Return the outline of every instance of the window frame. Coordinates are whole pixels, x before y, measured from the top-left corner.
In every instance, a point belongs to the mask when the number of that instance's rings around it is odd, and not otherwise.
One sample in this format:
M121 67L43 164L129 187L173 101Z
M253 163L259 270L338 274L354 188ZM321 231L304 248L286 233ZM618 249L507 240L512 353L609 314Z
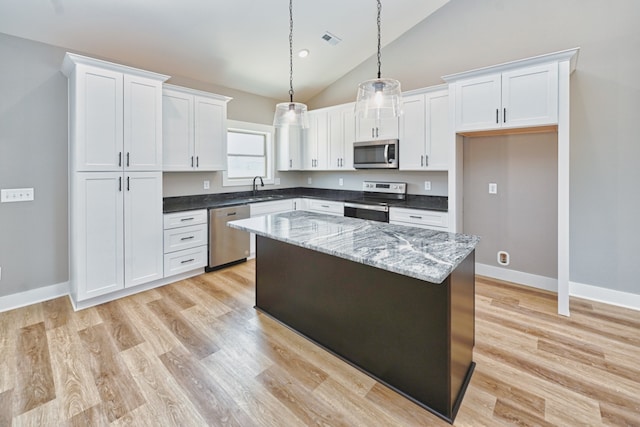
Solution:
M256 134L260 134L265 136L265 151L266 163L265 168L266 176L262 177L265 185L270 184L274 184L275 178L275 154L273 140L273 136L274 130L273 126L255 123L231 120L227 120L227 133L234 132ZM229 178L227 170L223 171L223 187L234 186L251 186L253 183L253 177L249 178ZM228 166L228 152L225 159L225 166Z

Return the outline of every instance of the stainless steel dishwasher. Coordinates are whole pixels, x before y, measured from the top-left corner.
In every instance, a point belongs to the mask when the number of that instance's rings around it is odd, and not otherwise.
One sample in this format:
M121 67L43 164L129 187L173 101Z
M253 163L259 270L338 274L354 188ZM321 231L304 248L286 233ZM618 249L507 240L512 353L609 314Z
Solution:
M247 232L231 228L227 226L227 222L250 217L250 209L248 205L241 205L232 207L223 208L209 209L209 262L206 271L211 271L225 265L246 260L250 250L250 234Z

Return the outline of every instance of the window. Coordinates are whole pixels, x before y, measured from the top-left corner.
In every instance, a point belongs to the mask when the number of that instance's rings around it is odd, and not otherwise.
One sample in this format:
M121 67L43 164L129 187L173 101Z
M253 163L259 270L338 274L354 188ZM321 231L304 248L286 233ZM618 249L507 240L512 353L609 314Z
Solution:
M273 159L272 130L271 126L229 120L227 132L227 169L223 175L223 186L230 186L251 185L254 176L261 176L265 183L273 183Z

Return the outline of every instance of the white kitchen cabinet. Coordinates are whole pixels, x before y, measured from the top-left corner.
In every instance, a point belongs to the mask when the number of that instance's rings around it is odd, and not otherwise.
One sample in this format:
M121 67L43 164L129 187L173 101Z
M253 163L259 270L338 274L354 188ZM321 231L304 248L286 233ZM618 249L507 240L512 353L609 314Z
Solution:
M303 157L302 165L304 170L326 170L328 165L328 111L324 109L308 111L309 128L303 131L305 136L302 149Z
M435 211L405 208L391 207L389 211L389 221L391 224L411 226L439 231L448 231L448 212Z
M253 203L249 204L250 210L250 217L253 217L278 213L296 210L298 203L298 199L287 199L283 200L278 200L265 202ZM255 233L250 233L250 256L255 256L256 250L255 251L256 245Z
M283 127L284 128L276 128L275 132L277 151L277 167L279 171L285 171L302 170L302 149L303 133L302 129L299 129Z
M314 212L323 213L336 216L344 216L344 202L322 200L318 199L305 199L304 210Z
M449 147L448 142L450 138L450 134L448 114L449 108L448 89L444 86L439 86L422 93L413 93L403 97L403 115L400 121L400 161L399 166L400 170L425 170L444 171L448 170Z
M198 268L204 268L208 262L207 256L208 252L208 218L206 209L169 213L164 215L163 221L164 225L164 277L168 277Z
M332 170L353 170L353 144L355 140L355 126L354 103L341 105L328 109L328 164L327 169Z
M62 70L69 80L69 119L70 189L69 193L70 227L70 283L74 305L97 297L163 278L162 197L162 117L161 113L162 83L169 77L154 73L68 53L65 57Z
M399 135L399 122L398 118L374 119L366 119L356 118L356 141L386 140L389 139L398 139Z
M162 160L162 144L161 85L167 76L135 69L68 53L65 57L62 70L69 80L69 122L70 144L70 170L77 171L161 170Z
M537 126L554 125L558 124L558 63L554 62L506 70L500 73L492 73L454 82L455 98L455 124L457 132L533 127Z
M71 253L70 262L70 276L75 300L80 301L163 278L162 225L162 172L80 172L73 175L71 185L73 202L70 208L71 229L70 238Z
M162 94L163 171L217 171L226 169L227 109L227 103L231 98L200 91L165 84Z

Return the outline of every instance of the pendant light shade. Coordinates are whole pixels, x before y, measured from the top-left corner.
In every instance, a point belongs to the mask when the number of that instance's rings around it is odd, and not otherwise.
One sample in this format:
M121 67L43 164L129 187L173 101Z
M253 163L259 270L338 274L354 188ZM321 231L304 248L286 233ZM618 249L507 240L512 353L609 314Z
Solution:
M290 88L289 92L290 102L280 103L276 105L273 126L277 128L299 128L301 129L308 128L307 105L293 101L293 97L294 93L293 88L293 15L292 0L289 0L289 21L290 25L289 40L290 66Z
M291 127L308 128L307 107L305 104L294 102L285 102L276 104L276 108L273 125L278 128L287 127Z
M362 119L381 119L399 117L402 112L402 103L401 86L398 80L386 78L381 78L381 1L377 0L377 26L378 34L377 43L377 64L378 68L377 79L368 80L359 84L358 89L355 108L355 116Z

